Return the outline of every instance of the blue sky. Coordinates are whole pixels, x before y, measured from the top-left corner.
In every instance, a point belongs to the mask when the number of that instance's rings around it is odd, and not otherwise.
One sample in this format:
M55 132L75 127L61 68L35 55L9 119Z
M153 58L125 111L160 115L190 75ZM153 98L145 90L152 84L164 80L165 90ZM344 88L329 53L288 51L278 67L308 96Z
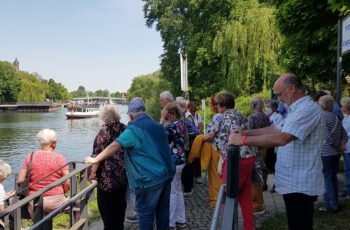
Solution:
M17 57L20 63L20 69L29 72L36 72L46 79L52 78L57 82L61 82L70 91L75 90L81 85L91 92L100 89L107 89L112 92L119 91L125 92L130 86L132 79L137 76L150 73L160 69L160 56L163 52L161 39L159 33L153 28L146 27L142 9L143 4L141 0L24 0L0 0L0 61L12 61Z

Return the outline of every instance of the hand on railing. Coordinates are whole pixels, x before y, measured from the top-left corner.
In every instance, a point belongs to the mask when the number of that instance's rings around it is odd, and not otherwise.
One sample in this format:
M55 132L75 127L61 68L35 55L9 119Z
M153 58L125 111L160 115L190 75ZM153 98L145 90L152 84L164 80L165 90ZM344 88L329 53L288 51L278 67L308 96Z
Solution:
M96 158L90 157L85 157L84 160L85 165L86 164L91 163L89 164L93 164L97 163L97 162Z

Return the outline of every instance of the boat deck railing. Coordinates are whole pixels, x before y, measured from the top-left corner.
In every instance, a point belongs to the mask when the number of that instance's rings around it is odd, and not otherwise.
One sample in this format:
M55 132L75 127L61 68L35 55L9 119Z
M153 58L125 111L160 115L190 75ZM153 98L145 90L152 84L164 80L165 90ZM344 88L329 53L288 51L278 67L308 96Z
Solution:
M83 162L72 162L74 161L68 163L70 173L36 192L20 200L18 198L17 193L8 199L13 199L12 205L7 206L3 212L0 212L0 218L2 218L4 223L5 229L21 230L21 208L25 206L28 203L32 201L34 206L32 217L33 224L29 229L51 230L53 228L52 221L55 217L61 213L68 213L70 218L69 229L75 230L78 229L88 230L88 202L92 197L94 189L97 185L97 182L88 183L88 169L91 165L81 163ZM70 199L53 211L44 216L43 203L43 194L56 186L60 186L68 179L70 179ZM51 174L51 173L43 178L45 178Z

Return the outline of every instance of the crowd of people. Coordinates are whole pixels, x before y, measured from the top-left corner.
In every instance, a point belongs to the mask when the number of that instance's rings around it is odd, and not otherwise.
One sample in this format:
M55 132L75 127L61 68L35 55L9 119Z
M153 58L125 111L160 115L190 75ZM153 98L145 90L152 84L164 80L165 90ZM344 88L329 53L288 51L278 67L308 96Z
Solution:
M92 164L89 180L98 180L97 193L98 206L104 225L104 229L123 229L127 204L126 197L128 189L134 194L136 218L140 229L153 229L154 221L158 229L173 229L186 227L186 210L184 197L193 195L194 183L202 183L202 170L208 170L208 205L216 206L220 187L227 182L227 152L228 145L240 146L238 201L242 211L244 230L254 230L254 216L265 213L263 192L268 190L267 181L268 173L274 173L274 184L269 191L281 193L285 204L289 230L312 229L313 221L314 203L319 195L323 196L324 204L318 210L335 212L339 211L338 202L338 185L337 176L340 158L343 154L345 174L345 196L350 199L350 144L348 140L350 133L350 97L344 98L339 106L328 92L319 90L313 99L307 95L299 77L291 73L287 73L280 76L273 86L273 92L278 100L264 100L257 96L252 99L250 104L252 112L247 118L235 108L235 96L227 92L220 92L210 98L210 109L214 113L204 134L203 123L196 104L181 97L174 98L169 91L161 92L159 100L161 107L160 121L156 121L147 113L144 101L140 98L133 98L128 105L128 113L130 121L127 125L120 122L120 116L114 106L108 106L103 109L100 116L103 123L95 139L91 156L85 158L83 162ZM17 181L19 183L24 181L28 166L31 165L30 181L35 181L58 168L62 168L44 180L30 187L31 194L69 173L65 159L54 151L57 144L56 132L45 128L36 135L41 148L27 155ZM46 214L68 199L65 195L69 188L69 180L65 184L44 193L44 210ZM3 206L1 197L6 197L2 184L11 170L6 163L0 161L0 211ZM29 206L31 213L34 207Z

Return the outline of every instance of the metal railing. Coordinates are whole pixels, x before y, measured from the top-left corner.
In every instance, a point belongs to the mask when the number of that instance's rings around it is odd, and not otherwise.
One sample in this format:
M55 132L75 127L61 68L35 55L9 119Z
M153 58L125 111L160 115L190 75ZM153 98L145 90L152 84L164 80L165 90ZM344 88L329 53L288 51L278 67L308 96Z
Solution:
M220 214L223 204L225 205L222 216L221 225L221 230L238 230L238 204L237 199L239 187L239 172L240 148L236 146L230 145L227 152L227 183L221 186L216 205L212 218L210 230L216 230L218 226Z
M34 207L32 216L33 226L28 229L36 229L45 230L52 229L52 219L61 213L68 213L70 217L70 224L69 222L70 229L81 229L85 230L88 229L88 212L87 204L90 199L94 189L97 185L97 181L94 181L90 184L88 184L88 168L92 165L83 164L77 169L76 164L82 162L69 162L69 169L70 173L36 192L20 200L19 201L17 195L13 196L14 200L14 204L10 205L2 212L0 212L0 218L4 218L5 229L9 229L12 224L14 230L21 230L21 208L29 202L33 201L33 207ZM43 203L43 194L56 186L60 186L68 179L70 179L70 199L53 211L44 216ZM76 211L76 204L80 204ZM79 215L76 215L78 210Z

